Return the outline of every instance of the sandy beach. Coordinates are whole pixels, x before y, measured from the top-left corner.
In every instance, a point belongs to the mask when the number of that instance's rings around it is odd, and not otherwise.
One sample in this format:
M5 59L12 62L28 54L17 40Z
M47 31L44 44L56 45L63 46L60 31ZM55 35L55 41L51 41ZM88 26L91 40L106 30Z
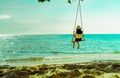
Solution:
M118 60L105 60L107 61L103 60L105 61L97 61L85 62L77 63L61 64L46 64L31 66L14 66L4 65L0 66L0 78L120 78L120 61Z

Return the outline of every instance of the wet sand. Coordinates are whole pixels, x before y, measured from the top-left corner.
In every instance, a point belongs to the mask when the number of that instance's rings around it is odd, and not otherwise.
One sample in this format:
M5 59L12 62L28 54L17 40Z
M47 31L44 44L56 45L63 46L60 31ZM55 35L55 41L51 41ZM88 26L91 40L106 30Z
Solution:
M120 78L120 61L114 60L108 61L109 60L105 61L95 61L79 63L63 64L45 64L33 66L14 66L4 65L0 66L0 78Z

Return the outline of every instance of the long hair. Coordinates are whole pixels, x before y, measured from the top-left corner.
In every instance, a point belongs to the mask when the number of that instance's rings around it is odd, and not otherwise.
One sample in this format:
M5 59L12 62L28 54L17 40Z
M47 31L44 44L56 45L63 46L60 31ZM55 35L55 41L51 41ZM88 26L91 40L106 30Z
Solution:
M80 29L76 29L76 33L78 34L82 34L82 30Z

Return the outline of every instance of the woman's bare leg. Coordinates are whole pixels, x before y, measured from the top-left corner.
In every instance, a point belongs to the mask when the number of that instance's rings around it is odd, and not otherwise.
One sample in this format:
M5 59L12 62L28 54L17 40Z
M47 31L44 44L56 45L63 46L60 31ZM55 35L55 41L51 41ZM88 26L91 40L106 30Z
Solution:
M75 44L75 42L73 42L72 48L74 48Z
M77 48L79 49L80 47L79 42L77 42L78 46Z

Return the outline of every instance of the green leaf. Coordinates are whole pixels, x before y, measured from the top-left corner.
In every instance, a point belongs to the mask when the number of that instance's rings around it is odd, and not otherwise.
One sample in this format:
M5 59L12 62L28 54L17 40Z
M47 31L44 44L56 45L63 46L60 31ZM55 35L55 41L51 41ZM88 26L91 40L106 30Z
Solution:
M42 2L49 1L51 0L38 0L38 2Z
M71 4L71 0L67 0L69 1L67 2Z

